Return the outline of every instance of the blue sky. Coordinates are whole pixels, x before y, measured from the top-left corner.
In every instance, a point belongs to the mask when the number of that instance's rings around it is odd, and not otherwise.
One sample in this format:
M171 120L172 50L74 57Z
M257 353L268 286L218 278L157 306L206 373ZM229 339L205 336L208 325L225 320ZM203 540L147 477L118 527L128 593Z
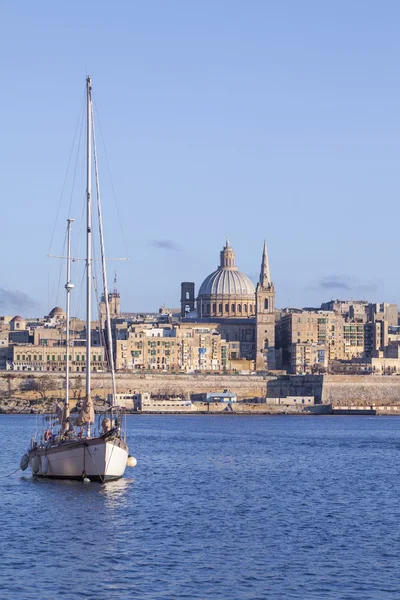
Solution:
M45 314L55 304L63 304L58 261L47 258L72 143L82 102L86 73L90 71L108 162L98 133L107 253L111 256L129 255L129 262L109 263L110 277L116 268L123 311L150 310L179 305L180 281L195 281L197 289L206 275L216 268L225 236L229 234L239 268L254 279L259 272L263 241L267 240L272 275L277 293L277 306L311 306L334 297L400 302L398 226L400 190L400 125L399 46L400 4L393 1L281 1L189 0L50 2L2 2L1 6L0 185L2 202L0 248L0 313ZM75 245L78 237L84 189L82 158L72 160L50 251L62 253L65 218L74 216ZM81 275L77 276L76 300L79 296ZM74 166L77 180L71 196Z

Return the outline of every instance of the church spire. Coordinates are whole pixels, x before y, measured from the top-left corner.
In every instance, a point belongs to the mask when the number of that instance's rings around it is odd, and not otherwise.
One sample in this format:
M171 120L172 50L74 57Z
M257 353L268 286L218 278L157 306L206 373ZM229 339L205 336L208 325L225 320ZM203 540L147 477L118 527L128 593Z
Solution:
M267 287L272 284L270 273L268 257L267 252L266 241L264 240L263 254L262 259L261 267L260 276L259 282L261 286L266 287Z

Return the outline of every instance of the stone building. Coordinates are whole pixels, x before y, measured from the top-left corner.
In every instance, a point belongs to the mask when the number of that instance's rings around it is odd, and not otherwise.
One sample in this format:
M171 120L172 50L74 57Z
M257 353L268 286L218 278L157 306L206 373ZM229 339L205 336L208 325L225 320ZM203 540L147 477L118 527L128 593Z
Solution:
M252 361L257 370L275 369L275 309L274 305L275 291L271 278L266 247L264 242L260 277L256 288L247 275L239 271L235 263L235 253L228 239L220 254L220 263L217 269L207 276L201 285L196 299L195 292L195 283L186 281L181 284L181 319L183 323L188 322L201 324L206 323L214 327L226 343L234 343L237 347L234 352L231 348L231 361L237 361L236 369L248 368L248 361Z
M9 322L10 327L10 331L21 331L26 329L26 321L21 316L17 315L11 319L10 324Z
M66 368L66 346L48 347L42 345L24 344L17 344L10 348L12 353L11 358L11 369L15 371L34 371L57 372L65 372ZM70 372L85 372L86 368L86 347L82 346L71 346L69 349ZM92 372L107 370L104 354L104 349L101 347L91 347Z
M56 326L61 325L65 325L66 319L66 314L64 310L60 307L56 306L51 310L49 314L45 319L46 323Z
M125 371L134 370L151 370L167 372L220 371L232 369L232 355L234 362L237 343L224 341L214 326L205 324L198 325L187 323L182 323L174 326L162 326L152 327L145 324L132 326L125 330L120 330L119 337L115 342L116 364L116 369Z
M294 309L287 313L283 312L280 319L277 323L277 347L282 351L282 367L292 373L300 373L309 372L317 367L326 368L329 361L340 359L344 359L344 326L345 320L342 315L331 311L304 311Z

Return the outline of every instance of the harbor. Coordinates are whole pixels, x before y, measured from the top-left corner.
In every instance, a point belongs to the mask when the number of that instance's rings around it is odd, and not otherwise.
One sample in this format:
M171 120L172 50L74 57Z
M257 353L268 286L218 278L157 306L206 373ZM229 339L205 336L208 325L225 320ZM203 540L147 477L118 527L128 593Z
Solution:
M378 415L400 415L400 376L348 376L344 375L304 376L221 375L198 375L132 374L116 373L116 389L119 402L126 412L135 414L148 413L179 413L202 414L206 413L257 414L339 414L374 411ZM5 414L49 412L64 395L63 374L0 373L0 412ZM107 407L109 400L110 384L106 373L92 373L94 407L96 412L101 412ZM71 374L71 386L70 401L72 411L84 396L83 380L79 374Z

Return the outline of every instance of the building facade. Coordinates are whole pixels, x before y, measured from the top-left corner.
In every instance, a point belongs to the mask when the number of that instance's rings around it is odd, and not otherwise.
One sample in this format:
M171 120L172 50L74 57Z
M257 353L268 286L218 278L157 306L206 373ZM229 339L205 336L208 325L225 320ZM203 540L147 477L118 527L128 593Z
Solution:
M186 281L181 284L181 319L183 323L207 323L213 326L227 344L231 361L236 361L236 369L249 368L248 362L252 362L252 368L262 371L275 368L275 289L271 278L267 250L264 243L259 281L256 288L250 278L239 270L235 263L235 253L228 239L220 254L220 263L218 268L205 278L199 289L197 297L195 295L195 283Z

